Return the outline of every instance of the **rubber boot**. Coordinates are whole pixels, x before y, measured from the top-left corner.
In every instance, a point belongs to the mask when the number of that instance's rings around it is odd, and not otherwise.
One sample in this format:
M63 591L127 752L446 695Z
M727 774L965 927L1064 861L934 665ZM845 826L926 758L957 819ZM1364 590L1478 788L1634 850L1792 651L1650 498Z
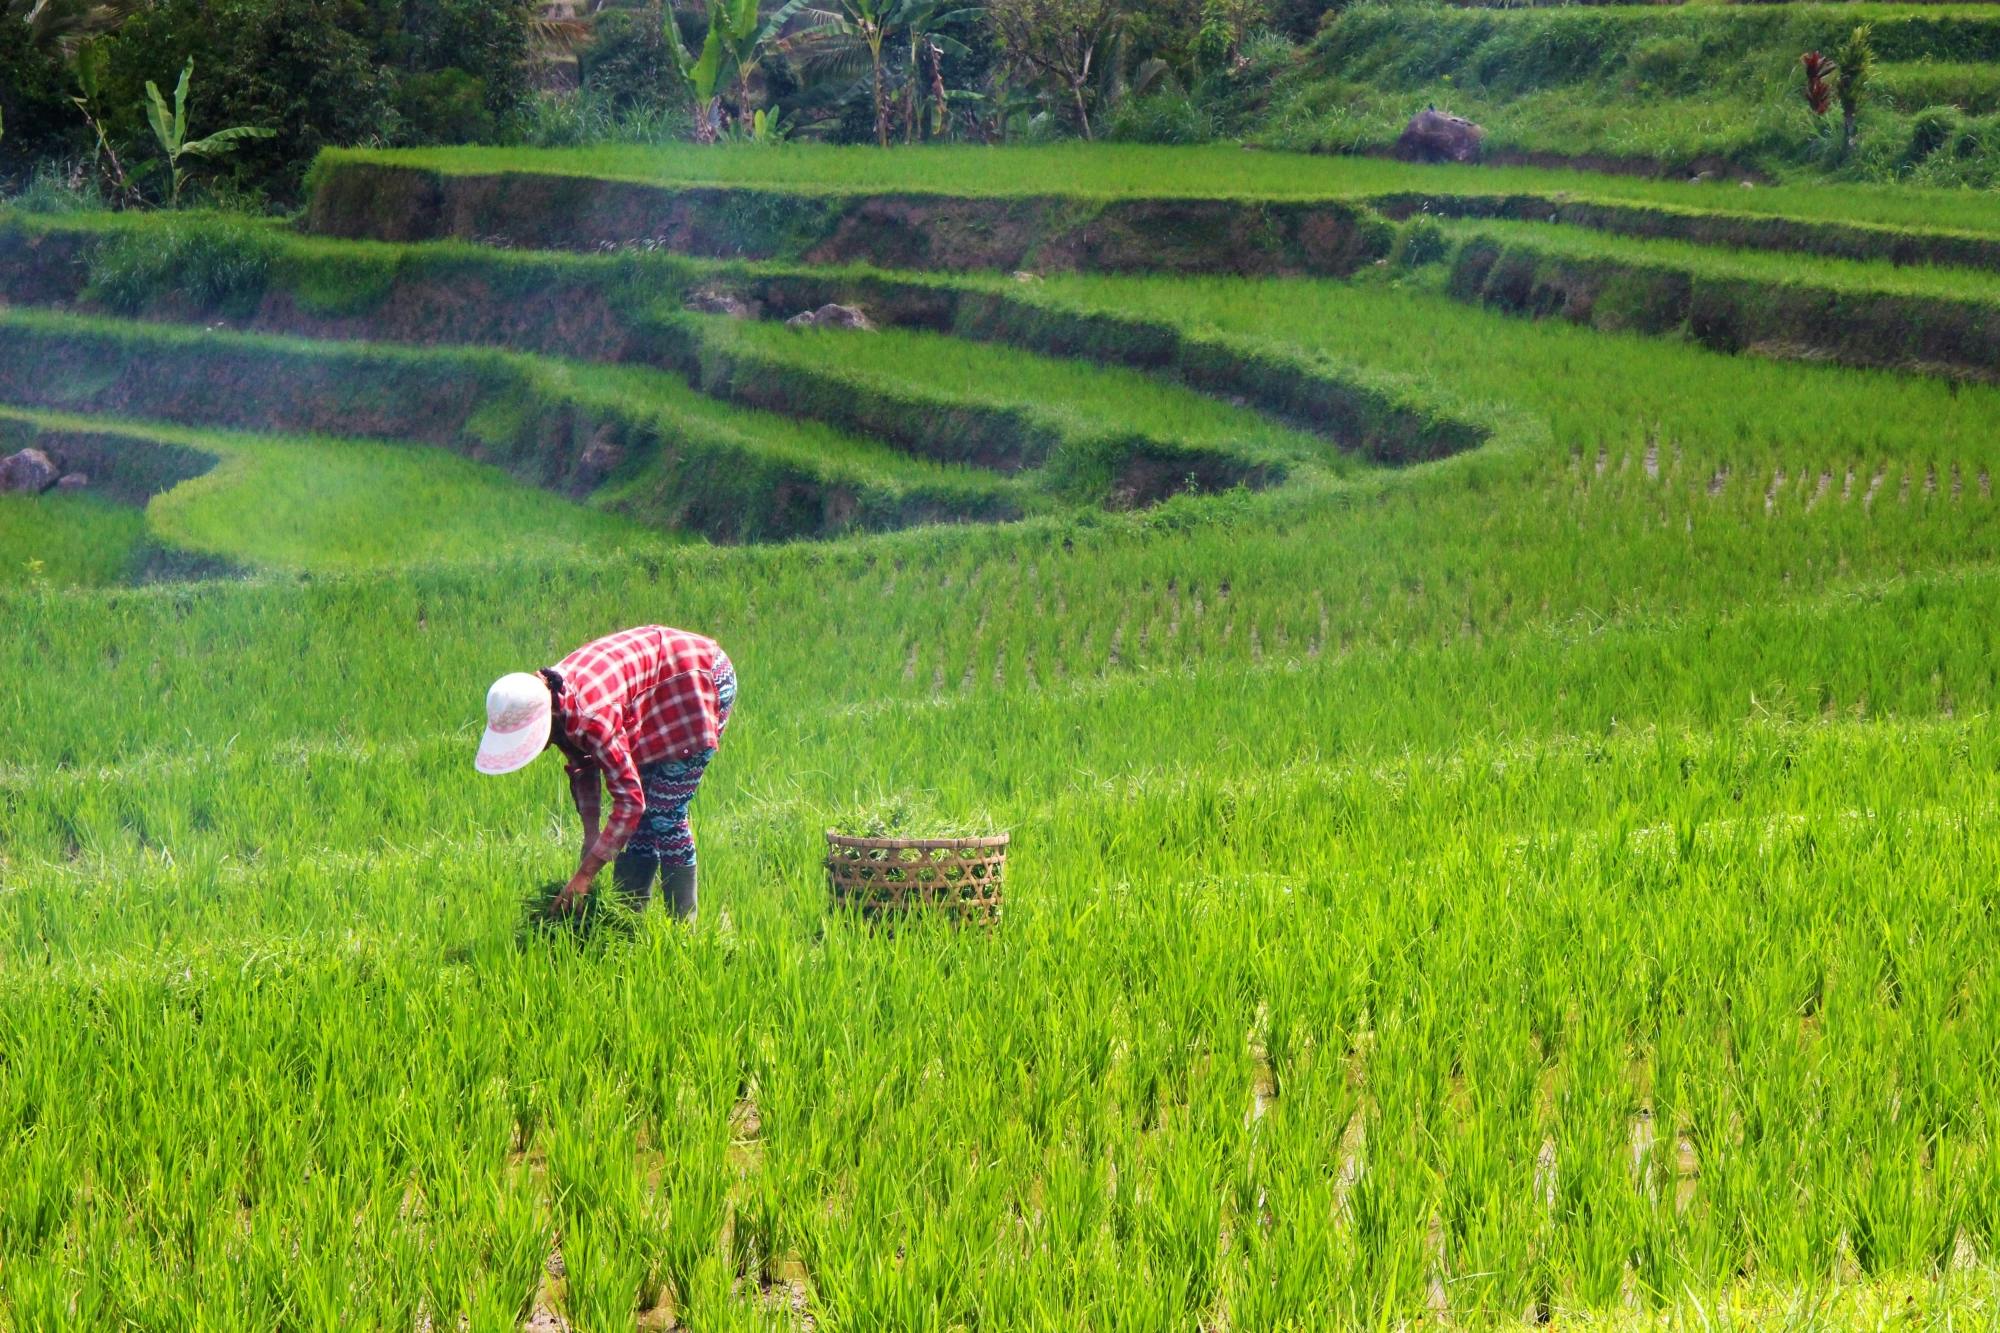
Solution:
M615 885L628 907L635 911L643 911L648 904L652 890L654 877L659 868L659 860L654 852L627 848L616 857L613 867Z
M683 866L667 866L662 869L663 896L668 897L675 919L690 920L695 917L697 909L697 867L691 864Z

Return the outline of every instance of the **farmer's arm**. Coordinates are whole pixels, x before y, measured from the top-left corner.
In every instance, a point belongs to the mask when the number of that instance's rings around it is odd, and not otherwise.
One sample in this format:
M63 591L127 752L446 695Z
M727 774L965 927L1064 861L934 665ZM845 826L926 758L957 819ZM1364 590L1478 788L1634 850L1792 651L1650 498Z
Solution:
M613 807L610 819L584 851L577 871L558 899L556 906L564 909L588 891L597 874L616 856L637 829L645 808L643 786L636 766L622 736L613 735L600 740L592 753L612 797Z
M600 826L600 770L593 760L585 759L565 765L569 777L572 798L582 825L582 855L587 856L598 839Z

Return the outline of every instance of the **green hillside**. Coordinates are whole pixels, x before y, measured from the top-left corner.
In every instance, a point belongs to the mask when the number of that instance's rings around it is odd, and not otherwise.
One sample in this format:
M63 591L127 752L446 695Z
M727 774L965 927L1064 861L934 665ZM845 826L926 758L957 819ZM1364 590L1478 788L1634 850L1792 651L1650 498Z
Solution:
M1250 131L1258 140L1286 148L1338 152L1387 150L1412 114L1428 105L1467 117L1486 128L1485 155L1495 162L1564 164L1646 174L1897 180L1917 185L1991 187L2000 177L2000 11L1988 6L1937 4L1582 5L1492 8L1371 2L1346 7L1331 18ZM1839 105L1820 118L1807 110L1799 58L1809 50L1834 55L1860 24L1869 25L1876 64L1860 104L1855 143L1844 143Z

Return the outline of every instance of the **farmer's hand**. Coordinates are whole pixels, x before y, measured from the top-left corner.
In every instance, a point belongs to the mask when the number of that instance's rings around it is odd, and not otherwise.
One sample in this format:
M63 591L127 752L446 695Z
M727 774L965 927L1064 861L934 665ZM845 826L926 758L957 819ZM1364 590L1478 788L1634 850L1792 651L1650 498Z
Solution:
M549 904L548 911L551 916L561 916L570 914L579 910L583 899L588 894L590 887L588 882L580 883L574 878L563 887Z
M563 915L579 910L583 899L588 895L597 874L602 868L604 861L586 854L576 873L550 903L549 909L550 915Z

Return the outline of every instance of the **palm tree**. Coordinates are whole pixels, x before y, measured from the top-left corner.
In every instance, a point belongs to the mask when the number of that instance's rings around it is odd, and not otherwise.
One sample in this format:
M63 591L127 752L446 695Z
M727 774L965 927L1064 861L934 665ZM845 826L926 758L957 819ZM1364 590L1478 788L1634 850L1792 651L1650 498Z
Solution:
M5 13L7 20L24 24L29 48L58 52L65 60L72 60L83 41L116 29L139 8L143 0L5 0Z
M543 78L545 87L560 87L553 72L561 65L575 66L578 50L589 42L591 34L590 20L577 14L575 0L538 0L527 20L531 62Z
M0 0L5 18L0 27L12 29L17 22L25 29L27 46L59 58L77 87L70 99L91 129L97 144L97 159L118 197L129 203L139 199L105 130L97 107L106 51L92 40L116 30L141 7L143 0Z
M797 30L785 38L785 49L796 55L803 70L824 76L856 72L865 64L871 79L877 146L888 147L890 115L884 72L884 48L899 27L906 0L834 0L829 4L799 7Z

